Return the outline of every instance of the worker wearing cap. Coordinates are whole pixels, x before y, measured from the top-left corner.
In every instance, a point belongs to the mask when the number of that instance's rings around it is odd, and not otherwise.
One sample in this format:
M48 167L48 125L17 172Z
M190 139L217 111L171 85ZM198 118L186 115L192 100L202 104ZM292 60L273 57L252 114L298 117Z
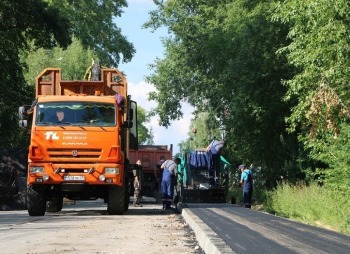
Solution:
M241 175L240 184L242 185L243 189L243 195L244 207L250 209L251 207L251 203L253 188L253 176L252 171L243 164L239 166L240 172L241 170Z

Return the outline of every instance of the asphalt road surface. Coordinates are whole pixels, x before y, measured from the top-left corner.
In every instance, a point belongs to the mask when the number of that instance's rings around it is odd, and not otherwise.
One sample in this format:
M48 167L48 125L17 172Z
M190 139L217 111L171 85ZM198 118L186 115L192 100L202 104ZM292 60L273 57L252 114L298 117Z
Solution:
M186 220L199 236L200 227L205 227L206 234L211 236L204 240L199 237L197 239L202 247L206 244L211 241L216 248L206 249L204 246L204 251L209 254L216 252L219 253L228 253L271 254L275 253L282 254L302 253L323 254L329 253L340 254L350 254L350 236L324 229L307 225L261 212L248 209L234 205L224 204L188 204L186 209L183 209L183 214L185 218L189 215ZM196 230L195 224L205 223ZM197 222L190 222L195 219Z

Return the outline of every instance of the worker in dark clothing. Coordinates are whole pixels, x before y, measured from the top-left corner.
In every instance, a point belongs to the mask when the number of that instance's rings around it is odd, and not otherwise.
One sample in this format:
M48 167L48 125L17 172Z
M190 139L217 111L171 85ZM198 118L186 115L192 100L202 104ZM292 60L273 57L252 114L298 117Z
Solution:
M133 181L134 189L134 200L133 205L136 207L142 207L142 205L140 203L140 194L141 188L138 175L134 176L134 183Z
M142 165L141 167L141 162L139 159L136 163L136 169L133 170L134 179L133 183L134 191L134 200L133 205L136 207L142 207L141 203L140 205L141 193L141 185L139 176L141 175Z
M239 168L241 171L241 175L240 184L242 185L243 191L243 195L244 207L249 209L251 208L251 204L253 189L253 175L251 170L247 168L245 168L247 167L243 164L239 166Z
M178 172L176 178L175 176L174 193L174 198L173 202L175 209L176 210L177 210L177 206L179 202L181 194L181 193L183 186L183 178L184 174L183 173L183 169L181 164L179 164L177 170L178 168Z
M161 169L161 165L167 160L163 154L161 157L160 155L160 159L157 163L154 169L154 176L156 180L156 185L155 187L157 191L156 202L159 203L160 203L161 197L161 185L163 169Z
M171 203L173 199L174 193L174 186L178 171L177 169L177 165L181 163L181 159L180 158L176 158L173 160L167 160L160 166L163 170L161 186L162 196L163 205L163 209L167 210L171 209Z
M162 176L163 168L162 170L161 166L166 160L165 156L161 155L163 156L160 156L160 160L158 161L154 170L154 174L156 179L157 179L157 182L160 182L162 180Z

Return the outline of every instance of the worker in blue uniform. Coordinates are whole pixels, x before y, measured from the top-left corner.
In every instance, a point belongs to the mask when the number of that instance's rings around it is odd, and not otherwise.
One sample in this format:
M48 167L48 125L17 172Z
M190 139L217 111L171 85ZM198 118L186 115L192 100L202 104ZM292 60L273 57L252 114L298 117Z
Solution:
M174 185L176 181L178 172L177 167L177 165L181 164L181 160L180 158L176 158L173 160L167 160L160 166L163 170L161 186L162 196L163 205L163 209L167 210L171 209L171 203L173 199L174 193Z
M251 204L253 189L253 175L252 171L243 164L239 166L239 168L241 171L241 175L240 184L242 185L243 189L243 195L244 207L249 209L251 208Z

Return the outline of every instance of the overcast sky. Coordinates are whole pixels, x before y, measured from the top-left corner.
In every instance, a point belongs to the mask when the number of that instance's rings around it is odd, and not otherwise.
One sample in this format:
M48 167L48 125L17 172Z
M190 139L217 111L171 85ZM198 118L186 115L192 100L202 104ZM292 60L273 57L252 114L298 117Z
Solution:
M163 46L161 42L161 37L167 35L167 29L162 29L153 33L150 29L142 29L142 25L148 20L150 10L155 10L155 6L152 0L129 0L128 5L121 17L116 20L117 26L122 29L122 33L129 41L133 43L136 49L136 53L132 61L126 64L121 64L118 68L127 75L128 85L128 93L131 94L132 99L136 101L138 105L147 110L156 106L155 102L148 101L148 92L155 90L152 85L145 82L145 77L151 73L148 66L154 62L156 58L163 58ZM188 138L189 126L193 109L189 106L184 104L183 107L184 118L178 121L171 122L171 126L167 128L160 127L158 123L158 117L152 118L150 123L145 125L149 128L152 127L154 136L155 145L173 145L173 156L179 151L178 143Z

